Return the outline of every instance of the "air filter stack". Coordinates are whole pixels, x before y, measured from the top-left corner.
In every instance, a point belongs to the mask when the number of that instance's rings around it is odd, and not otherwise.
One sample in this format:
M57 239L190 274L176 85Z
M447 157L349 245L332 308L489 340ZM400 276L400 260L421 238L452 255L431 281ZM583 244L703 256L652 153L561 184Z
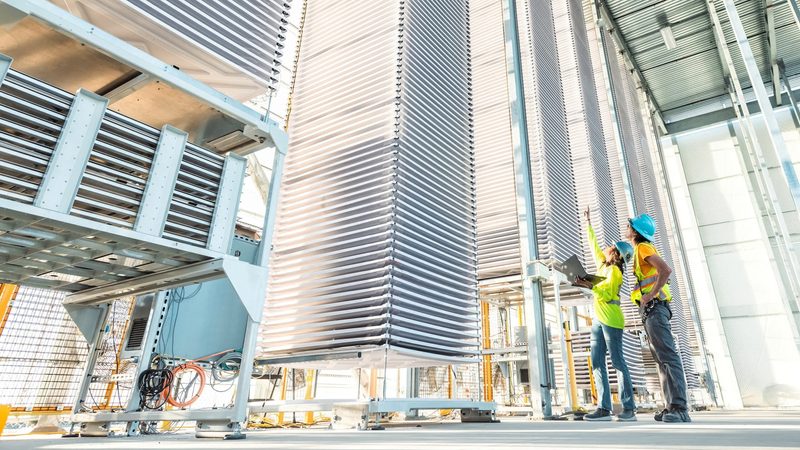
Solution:
M473 361L478 352L478 308L476 286L475 214L467 1L420 0L369 2L353 1L308 3L292 107L290 147L275 238L270 287L260 338L261 353L266 360L309 367L414 367ZM331 83L331 72L338 74Z

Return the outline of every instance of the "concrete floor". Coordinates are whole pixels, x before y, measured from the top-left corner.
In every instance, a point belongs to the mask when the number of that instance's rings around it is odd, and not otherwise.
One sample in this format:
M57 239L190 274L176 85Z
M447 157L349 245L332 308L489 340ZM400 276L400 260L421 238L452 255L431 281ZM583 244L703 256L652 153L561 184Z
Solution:
M695 413L691 424L663 424L654 422L650 415L642 415L637 423L608 423L528 421L520 418L503 418L500 424L462 424L458 422L421 423L419 427L407 424L390 426L384 431L368 431L330 430L322 428L249 431L246 439L241 441L199 440L189 433L131 438L122 437L63 439L57 436L27 436L0 438L0 450L61 450L74 449L87 450L146 449L307 449L318 448L342 450L369 449L494 448L612 449L752 449L756 448L775 449L800 448L800 412L775 412L749 411L745 412L729 412Z

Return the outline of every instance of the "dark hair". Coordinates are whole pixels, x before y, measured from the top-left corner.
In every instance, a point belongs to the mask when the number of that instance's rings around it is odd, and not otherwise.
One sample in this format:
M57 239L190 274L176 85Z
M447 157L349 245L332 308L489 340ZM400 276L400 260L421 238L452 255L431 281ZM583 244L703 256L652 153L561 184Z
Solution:
M613 251L616 255L616 261L606 261L605 264L610 266L613 265L617 266L620 270L620 271L624 273L624 264L625 264L624 260L620 251L615 247Z
M651 241L647 239L639 233L636 229L631 226L631 228L634 233L634 237L633 239L635 244L646 243L651 243Z

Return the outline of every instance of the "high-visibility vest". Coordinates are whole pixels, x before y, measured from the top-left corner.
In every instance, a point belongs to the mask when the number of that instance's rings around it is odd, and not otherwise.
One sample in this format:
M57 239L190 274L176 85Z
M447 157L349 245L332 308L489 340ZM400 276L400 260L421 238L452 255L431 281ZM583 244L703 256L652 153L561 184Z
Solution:
M631 294L631 300L637 305L643 295L651 291L657 281L658 275L657 269L652 265L647 273L643 273L639 264L638 251L641 246L647 246L652 247L656 255L660 255L654 245L650 243L638 243L634 250L634 271L637 281ZM672 298L668 283L665 283L660 292L657 298L669 302Z

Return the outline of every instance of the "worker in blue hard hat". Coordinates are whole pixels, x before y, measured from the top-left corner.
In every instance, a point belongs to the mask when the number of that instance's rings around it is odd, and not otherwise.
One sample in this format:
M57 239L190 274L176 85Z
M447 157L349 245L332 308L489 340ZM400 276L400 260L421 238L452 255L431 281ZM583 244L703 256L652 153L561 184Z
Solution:
M672 317L670 305L672 297L668 283L672 270L662 258L653 243L656 231L656 224L653 218L647 214L642 214L629 220L627 236L634 248L633 269L637 284L631 294L631 300L638 306L648 338L651 352L657 364L663 397L665 401L665 409L655 415L655 421L672 422L691 422L688 412L686 380L681 359L672 334L670 321Z
M592 373L597 389L598 409L582 418L588 421L612 421L612 409L610 389L606 364L606 352L610 355L612 366L618 371L619 389L623 410L616 418L620 421L636 421L636 407L634 402L632 380L623 353L623 338L624 318L620 303L620 291L623 281L624 266L633 259L634 248L627 242L621 241L601 249L591 224L590 211L588 207L585 212L588 238L597 268L597 275L606 278L592 287L594 319L591 330L591 353Z

